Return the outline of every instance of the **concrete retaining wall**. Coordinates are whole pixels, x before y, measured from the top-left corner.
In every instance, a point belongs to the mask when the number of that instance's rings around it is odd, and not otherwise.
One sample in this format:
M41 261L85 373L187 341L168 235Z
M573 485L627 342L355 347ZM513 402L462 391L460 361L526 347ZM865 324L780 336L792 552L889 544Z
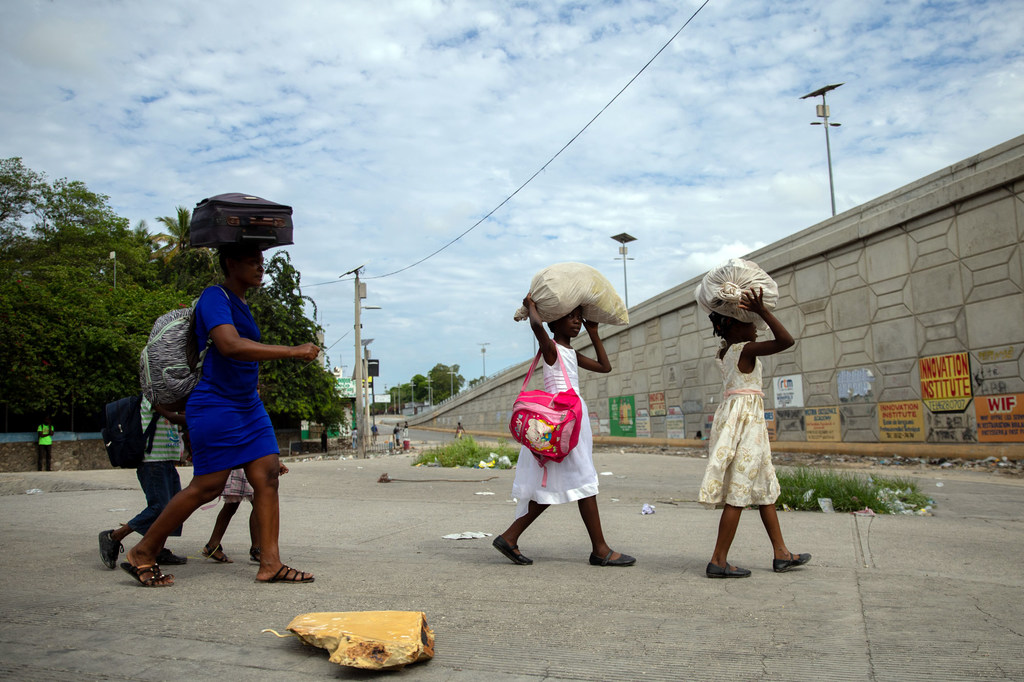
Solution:
M917 444L1024 443L1024 183L1024 135L748 255L774 277L781 287L777 315L798 340L793 350L763 359L767 410L780 442ZM632 308L630 327L600 329L614 372L583 377L583 390L596 434L660 438L694 437L698 430L706 433L721 392L721 378L712 360L717 346L708 321L693 300L697 277ZM528 364L523 363L409 422L453 428L459 418L468 429L503 432ZM576 345L582 353L593 354L588 340Z

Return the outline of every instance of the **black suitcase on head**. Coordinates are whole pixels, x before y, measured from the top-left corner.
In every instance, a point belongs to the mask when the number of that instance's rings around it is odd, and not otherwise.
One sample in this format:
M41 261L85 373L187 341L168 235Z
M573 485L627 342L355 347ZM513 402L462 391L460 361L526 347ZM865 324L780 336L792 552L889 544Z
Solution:
M265 248L293 244L292 208L255 196L238 193L227 193L201 200L193 211L190 227L190 244L194 247L214 247L240 243L253 244Z

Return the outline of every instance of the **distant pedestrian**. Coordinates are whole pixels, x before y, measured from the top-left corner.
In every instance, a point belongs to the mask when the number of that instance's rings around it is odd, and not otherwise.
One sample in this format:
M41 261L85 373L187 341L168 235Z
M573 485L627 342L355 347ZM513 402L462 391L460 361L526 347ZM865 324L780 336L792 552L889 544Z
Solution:
M458 440L462 438L465 433L465 429L459 420L455 432L455 438Z
M578 443L563 461L542 466L525 445L520 452L511 495L518 499L515 521L491 543L494 547L515 564L526 565L534 563L518 549L518 538L550 505L576 501L592 544L589 564L603 566L631 566L637 561L634 557L614 551L607 543L603 535L597 502L598 478L593 461L593 439L589 419L584 419L580 425L581 432ZM578 307L563 317L547 324L555 339L546 333L534 300L528 295L524 301L532 329L539 343L544 362L543 370L545 390L555 392L567 390L566 377L579 395L579 368L600 373L609 373L612 366L597 331L598 323L583 319L582 307ZM572 349L571 340L585 327L597 357L596 361ZM588 414L584 403L583 414Z
M756 342L757 330L754 322L745 322L714 312L709 313L715 335L723 339L723 346L717 355L717 364L723 375L724 394L714 416L709 437L708 462L699 495L700 502L712 508L724 505L714 552L706 568L707 578L740 578L750 576L750 570L728 565L727 557L744 507L756 505L774 550L773 571L782 572L807 563L811 554L792 554L784 542L775 505L780 489L772 461L768 433L764 418L761 356L775 354L793 346L795 341L782 324L763 304L763 290L742 292L739 308L753 312L762 318L775 337L771 340Z
M397 422L393 429L393 434L394 444L397 449L400 445L400 434L401 430L399 424L398 426Z
M320 432L321 451L324 453L328 452L328 438L327 429L324 425Z
M46 417L43 422L37 429L37 467L38 471L51 471L51 459L52 437L54 432L54 428L50 417Z
M376 445L378 434L378 426L374 423L371 428L372 444Z
M354 451L358 448L358 428L353 427L351 431L351 446Z

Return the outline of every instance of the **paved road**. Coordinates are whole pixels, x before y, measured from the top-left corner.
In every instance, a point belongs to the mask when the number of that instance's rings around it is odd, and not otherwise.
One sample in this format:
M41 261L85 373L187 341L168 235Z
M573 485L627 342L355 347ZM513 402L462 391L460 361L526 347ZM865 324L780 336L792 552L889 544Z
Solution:
M702 575L714 541L719 515L693 503L704 462L698 459L602 450L594 458L602 475L600 503L605 533L614 547L639 557L638 565L624 569L590 567L586 534L574 506L550 508L520 543L535 565L515 567L490 548L490 540L444 540L443 534L465 531L499 532L512 520L511 471L412 468L409 454L368 460L296 461L282 483L282 551L286 562L318 575L312 585L257 585L254 566L245 561L248 539L245 521L237 518L223 545L239 562L222 566L199 558L217 509L197 512L169 547L191 557L169 589L142 589L120 570L110 572L98 562L96 534L129 518L144 501L132 471L0 474L0 605L0 677L24 680L366 680L386 677L335 666L323 651L259 632L264 628L283 629L293 617L304 612L391 609L424 611L436 635L436 659L398 673L402 680L555 680L1024 679L1024 610L1019 605L1024 576L1021 548L1024 484L990 475L920 471L920 485L937 500L936 516L857 518L842 514L783 513L783 530L793 550L814 553L810 566L781 575L770 572L770 550L755 512L744 516L729 560L754 571L751 579L710 581ZM655 515L639 514L644 502L656 506ZM396 482L376 482L385 471Z

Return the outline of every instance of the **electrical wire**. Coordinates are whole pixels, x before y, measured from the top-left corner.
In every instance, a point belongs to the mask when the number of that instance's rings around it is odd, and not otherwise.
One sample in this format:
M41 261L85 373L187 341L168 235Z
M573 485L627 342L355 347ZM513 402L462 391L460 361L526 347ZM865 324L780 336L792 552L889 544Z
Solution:
M397 270L380 275L362 278L365 280L386 278L399 274L419 265L446 250L474 230L491 217L528 185L552 163L586 131L647 69L679 35L703 9L711 0L705 0L683 24L632 78L566 143L524 182L496 206L467 229L444 245L420 259ZM317 286L336 283L349 280L340 279L312 284L306 286Z

